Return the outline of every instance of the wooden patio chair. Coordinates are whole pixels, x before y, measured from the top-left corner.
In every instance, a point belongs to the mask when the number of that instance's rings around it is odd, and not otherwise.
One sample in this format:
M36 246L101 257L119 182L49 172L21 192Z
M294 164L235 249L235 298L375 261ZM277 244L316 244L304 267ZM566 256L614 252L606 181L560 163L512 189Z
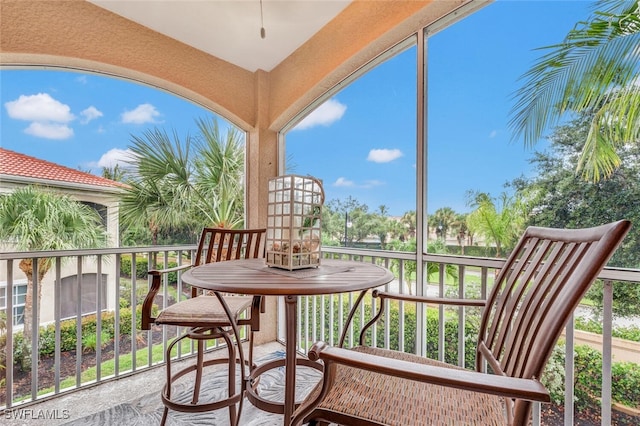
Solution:
M532 401L550 402L549 393L539 380L549 357L566 323L576 307L629 230L631 223L625 220L593 228L572 230L532 227L528 228L500 270L487 300L449 299L403 295L380 292L374 294L380 301L380 311L362 330L359 346L349 349L330 346L322 342L316 343L309 352L309 358L324 363L324 377L292 416L292 426L304 422L325 424L329 422L348 425L527 425L530 418ZM366 330L381 317L388 299L419 303L482 306L482 315L477 344L475 372L412 354L365 346L364 341Z
M253 229L243 230L212 228L203 228L197 250L191 264L167 269L149 271L150 287L142 306L142 330L149 330L152 324L187 327L186 331L168 345L165 356L167 374L166 383L160 395L165 406L161 423L165 424L169 409L185 412L203 412L229 407L230 425L235 425L239 420L245 383L243 379L239 391L236 385L236 363L249 368L253 368L253 342L254 332L259 330L260 312L265 311L261 296L223 295L224 299L238 326L249 326L248 335L249 357L245 359L241 342L234 342L234 331L230 320L217 296L213 294L204 294L199 288L191 287L191 298L178 302L167 307L154 318L152 311L154 300L160 288L163 275L207 263L237 259L260 258L264 257L265 229ZM227 363L228 373L228 393L227 398L216 401L199 402L203 371L206 366ZM175 372L172 372L171 351L185 339L193 339L197 344L197 352L195 362ZM181 377L195 370L192 399L188 402L172 400L172 384ZM206 341L222 339L226 342L227 357L204 360Z

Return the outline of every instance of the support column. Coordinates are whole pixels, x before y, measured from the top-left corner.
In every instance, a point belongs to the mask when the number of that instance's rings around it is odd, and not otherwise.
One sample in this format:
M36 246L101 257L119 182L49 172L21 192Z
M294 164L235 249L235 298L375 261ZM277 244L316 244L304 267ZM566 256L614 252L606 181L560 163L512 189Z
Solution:
M247 192L245 201L246 205L246 220L245 227L266 227L268 186L269 179L278 175L278 151L277 132L269 129L270 120L269 105L270 94L268 73L258 69L255 75L256 101L256 122L253 129L248 134L245 165L246 167L245 176L247 180L245 186ZM261 330L255 334L255 344L260 344L277 340L277 297L265 297L265 313L261 315Z
M266 226L267 206L267 190L268 180L278 174L278 153L277 132L269 128L270 123L269 106L269 74L259 69L255 74L256 100L256 122L253 129L249 131L246 154L246 195L247 227L259 227Z

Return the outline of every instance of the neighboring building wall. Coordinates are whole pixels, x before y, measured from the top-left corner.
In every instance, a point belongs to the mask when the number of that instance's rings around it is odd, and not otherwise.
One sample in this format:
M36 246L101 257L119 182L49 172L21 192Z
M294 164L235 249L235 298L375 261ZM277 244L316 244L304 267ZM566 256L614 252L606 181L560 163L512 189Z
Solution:
M37 185L69 196L98 210L107 211L102 214L108 237L108 247L119 247L119 195L123 184L61 166L0 148L3 164L0 165L0 194L5 194L29 185ZM55 321L54 286L56 272L55 264L44 278L42 285L42 299L40 309L40 319L43 324ZM106 299L102 305L108 310L116 309L116 278L120 273L115 270L115 260L112 255L102 259L102 273L104 280ZM60 277L66 285L74 280L78 272L77 257L63 259ZM80 270L85 277L85 287L95 286L95 275L98 271L98 266L94 257L89 257L84 260ZM12 278L15 283L24 283L27 277L19 268L19 260L14 261ZM0 262L0 286L6 293L7 275L7 262ZM0 251L9 252L16 250L9 244L3 244ZM4 303L0 303L0 308L6 306L6 297ZM87 281L93 281L91 285Z
M63 259L60 276L61 280L61 319L69 317L70 308L77 303L77 289L75 285L78 271L78 264L76 257ZM116 304L116 278L120 271L115 271L115 260L113 256L107 256L102 258L102 282L100 286L103 298L101 305L104 310L115 310ZM54 265L45 276L42 283L42 296L40 310L40 320L42 325L55 322L55 289L56 269ZM81 265L82 281L82 293L81 298L84 302L84 307L93 302L96 291L95 277L98 269L95 260L91 258L85 258ZM4 310L7 305L6 297L3 300L2 295L6 296L7 273L6 262L1 262L0 267L0 310ZM19 268L19 259L14 261L13 272L14 296L18 288L26 286L26 276ZM82 309L84 314L88 313L87 309ZM73 316L78 311L73 310ZM69 285L73 286L70 291Z

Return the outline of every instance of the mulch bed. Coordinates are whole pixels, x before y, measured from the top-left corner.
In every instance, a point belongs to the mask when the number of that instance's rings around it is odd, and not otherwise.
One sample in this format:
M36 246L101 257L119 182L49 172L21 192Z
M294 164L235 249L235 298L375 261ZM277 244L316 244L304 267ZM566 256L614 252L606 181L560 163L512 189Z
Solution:
M542 409L542 425L564 425L564 406L551 405L545 404ZM602 422L600 413L598 409L595 410L591 408L574 413L574 426L602 426ZM614 410L612 412L612 425L625 426L638 426L640 423L640 417L631 416Z
M53 357L41 357L39 362L38 379L38 389L45 389L51 387L55 384L55 366ZM13 397L31 395L31 371L23 372L14 366L13 384ZM561 406L544 404L542 411L542 425L564 425L564 408ZM586 409L575 414L574 426L602 426L600 414L597 409ZM61 353L60 377L74 377L76 373L76 351L69 351ZM624 426L639 425L640 419L614 410L612 414L612 425ZM82 371L96 366L96 353L92 351L84 351L82 355ZM120 355L131 351L131 336L122 336L119 347ZM114 346L112 341L102 349L101 357L103 361L114 358ZM162 329L156 329L153 334L154 342L162 342ZM0 389L0 405L4 405L6 396L3 385ZM146 346L145 342L136 342L137 350Z

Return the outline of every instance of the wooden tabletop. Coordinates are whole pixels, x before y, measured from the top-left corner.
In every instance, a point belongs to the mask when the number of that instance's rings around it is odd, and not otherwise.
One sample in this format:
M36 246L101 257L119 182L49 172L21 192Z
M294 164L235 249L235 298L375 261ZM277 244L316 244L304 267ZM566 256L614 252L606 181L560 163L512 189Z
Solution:
M388 283L393 280L394 276L388 269L369 263L328 259L322 259L320 267L288 271L266 266L264 259L245 259L206 264L192 268L183 274L182 278L185 283L206 289L223 292L262 295L310 295L329 294L364 290L377 287Z

